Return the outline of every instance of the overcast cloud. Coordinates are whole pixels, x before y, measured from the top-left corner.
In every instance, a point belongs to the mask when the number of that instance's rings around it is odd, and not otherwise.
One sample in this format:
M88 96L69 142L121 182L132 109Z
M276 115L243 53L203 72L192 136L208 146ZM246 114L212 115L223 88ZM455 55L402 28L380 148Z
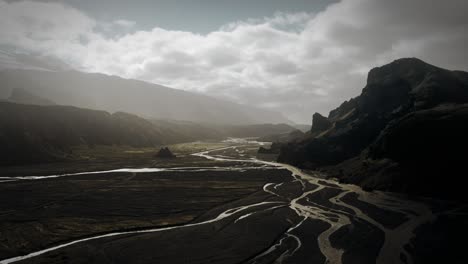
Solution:
M135 22L120 18L110 21L98 21L83 12L61 2L50 1L0 1L0 46L15 47L19 51L26 51L59 58L80 70L117 75L127 78L135 78L168 86L277 110L282 112L294 121L309 123L313 112L327 113L343 101L359 94L365 83L367 73L372 67L387 63L401 57L418 57L430 63L451 69L468 70L468 15L468 0L437 1L417 0L343 0L318 13L278 13L267 18L254 18L221 26L219 30L204 34L163 29L156 26L150 31L139 31Z

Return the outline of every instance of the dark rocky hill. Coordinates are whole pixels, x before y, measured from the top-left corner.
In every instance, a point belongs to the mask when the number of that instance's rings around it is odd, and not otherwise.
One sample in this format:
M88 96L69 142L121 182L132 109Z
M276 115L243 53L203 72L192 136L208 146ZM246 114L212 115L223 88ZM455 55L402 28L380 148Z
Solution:
M168 147L163 147L156 153L155 157L159 158L168 159L172 159L176 157L170 150Z
M151 123L134 115L123 113L110 114L106 112L66 106L40 106L9 103L0 103L0 143L2 147L0 151L0 165L7 165L53 161L63 159L70 155L70 147L77 145L87 145L91 147L98 145L126 145L135 147L154 146L173 140L165 134L155 129Z
M433 66L418 59L409 58L397 60L387 65L373 69L369 72L367 84L359 96L345 102L339 107L331 112L327 118L315 113L311 132L298 142L288 144L282 147L279 161L293 164L306 168L327 170L331 175L339 178L343 181L359 184L365 187L427 195L450 197L450 191L436 186L441 175L451 175L458 169L463 169L468 159L464 153L457 153L468 146L467 106L462 104L468 103L468 73L459 71L450 71Z

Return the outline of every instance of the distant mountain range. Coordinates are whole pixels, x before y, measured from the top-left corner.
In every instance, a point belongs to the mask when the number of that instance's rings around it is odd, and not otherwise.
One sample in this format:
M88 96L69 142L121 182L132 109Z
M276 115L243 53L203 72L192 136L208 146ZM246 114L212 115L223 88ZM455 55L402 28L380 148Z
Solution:
M102 145L113 145L137 147L155 147L167 144L193 141L207 139L222 139L228 137L264 136L277 133L285 133L295 130L295 128L285 124L241 125L243 126L203 124L183 121L157 120L149 121L135 115L119 112L112 114L104 111L79 108L70 106L46 105L33 105L5 102L0 102L0 165L15 165L50 162L73 158L72 147L77 146L85 146L92 147ZM14 99L28 97L24 94L14 95Z
M303 137L282 146L279 161L293 164L303 168L325 170L332 177L338 177L341 181L359 184L365 188L395 191L421 195L466 199L463 195L464 186L456 183L458 177L466 174L468 139L468 72L451 71L436 67L414 58L397 60L387 65L372 69L369 73L366 85L359 96L343 103L325 118L317 113L313 115L312 129Z
M26 93L32 98L40 98L41 106L46 101L59 105L66 105L112 112L125 112L135 114L148 119L159 119L182 120L203 123L208 123L238 125L243 125L269 123L292 123L280 113L257 108L252 106L239 104L210 97L203 95L170 88L137 80L124 79L119 77L93 73L86 73L75 71L48 71L20 69L6 69L0 73L0 100L5 100L19 93L23 95L21 100L14 100L18 102L35 103L32 99L24 98Z

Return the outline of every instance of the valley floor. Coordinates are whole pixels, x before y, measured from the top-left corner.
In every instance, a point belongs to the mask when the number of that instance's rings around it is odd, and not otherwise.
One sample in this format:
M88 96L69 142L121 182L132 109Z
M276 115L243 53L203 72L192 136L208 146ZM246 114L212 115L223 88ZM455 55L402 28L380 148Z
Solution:
M468 257L462 253L463 243L456 242L468 236L468 210L467 205L453 202L423 199L415 201L390 193L368 193L353 185L346 185L317 177L312 173L307 174L291 166L254 159L259 144L255 142L232 141L222 142L182 144L170 147L179 158L168 160L153 159L151 150L125 150L125 156L132 153L134 159L113 158L106 162L99 159L77 162L70 167L65 164L46 165L34 171L34 167L6 168L0 175L0 239L0 263L279 263L468 263Z

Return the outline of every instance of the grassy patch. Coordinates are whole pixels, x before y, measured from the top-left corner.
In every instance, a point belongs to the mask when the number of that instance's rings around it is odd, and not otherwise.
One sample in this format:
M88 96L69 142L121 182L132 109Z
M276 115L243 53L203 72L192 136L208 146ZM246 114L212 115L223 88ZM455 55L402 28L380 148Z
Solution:
M206 142L198 141L196 142L184 143L169 145L168 147L171 149L172 153L185 155L204 151L220 148L229 146L229 144L228 143L218 142Z

